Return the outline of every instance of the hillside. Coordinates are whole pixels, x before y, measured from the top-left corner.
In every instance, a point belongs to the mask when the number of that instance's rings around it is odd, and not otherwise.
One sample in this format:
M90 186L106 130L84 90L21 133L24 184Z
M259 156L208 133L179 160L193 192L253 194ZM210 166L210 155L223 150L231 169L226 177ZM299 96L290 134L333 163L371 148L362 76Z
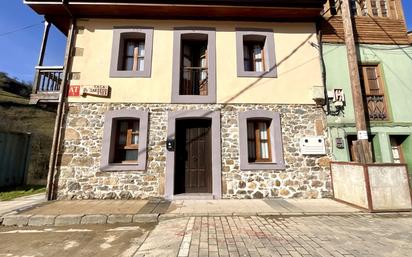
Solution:
M7 73L3 72L0 72L0 101L2 102L9 101L13 102L14 100L19 101L18 98L28 99L30 95L32 88L30 83L19 81L13 78L9 77Z
M28 84L9 77L6 73L0 71L0 132L18 132L31 133L31 155L27 180L27 184L45 184L47 176L49 158L52 141L55 117L55 112L53 108L46 109L41 107L28 104L31 90L31 86Z

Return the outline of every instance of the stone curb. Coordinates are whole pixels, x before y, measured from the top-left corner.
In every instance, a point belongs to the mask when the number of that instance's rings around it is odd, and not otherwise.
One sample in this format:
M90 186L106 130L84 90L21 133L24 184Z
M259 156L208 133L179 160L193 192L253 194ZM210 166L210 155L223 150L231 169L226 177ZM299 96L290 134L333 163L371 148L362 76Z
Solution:
M157 213L151 214L88 214L84 215L80 214L50 215L36 215L12 214L0 217L0 224L4 226L61 226L68 225L91 224L106 224L137 223L155 223L161 221L186 217L212 217L233 216L246 217L250 216L273 217L293 217L316 216L349 216L353 215L377 217L412 217L412 212L371 213L367 212L282 212L257 212L243 213L237 212L235 213L171 213L161 214Z

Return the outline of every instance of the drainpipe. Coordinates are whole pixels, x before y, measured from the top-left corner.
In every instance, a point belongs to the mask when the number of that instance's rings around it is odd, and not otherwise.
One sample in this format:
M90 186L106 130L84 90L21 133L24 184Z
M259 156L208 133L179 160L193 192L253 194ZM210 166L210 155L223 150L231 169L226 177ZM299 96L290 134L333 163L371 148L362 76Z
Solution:
M71 18L65 53L63 74L61 87L60 90L54 129L52 146L50 158L49 163L49 168L47 180L46 196L47 200L54 200L56 197L56 189L57 185L56 176L56 169L58 157L58 153L60 148L61 136L64 114L65 104L67 99L68 85L68 75L70 70L71 62L71 53L73 48L74 42L74 37L76 24L76 20L73 16L68 7L68 0L63 0L62 3Z
M322 85L324 90L325 103L324 104L327 108L326 115L328 115L330 111L329 105L328 98L326 83L326 67L323 55L323 47L322 36L323 36L321 28L321 23L320 19L317 19L316 22L316 26L317 36L319 47L319 54L321 66Z

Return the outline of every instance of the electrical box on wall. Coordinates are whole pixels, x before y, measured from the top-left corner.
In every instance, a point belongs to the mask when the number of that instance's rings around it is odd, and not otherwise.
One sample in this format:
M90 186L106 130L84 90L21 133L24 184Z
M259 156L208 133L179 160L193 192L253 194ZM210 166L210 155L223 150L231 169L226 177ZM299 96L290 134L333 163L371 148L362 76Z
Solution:
M308 155L322 155L326 154L325 141L323 137L317 136L308 136L300 139L300 148L301 154Z

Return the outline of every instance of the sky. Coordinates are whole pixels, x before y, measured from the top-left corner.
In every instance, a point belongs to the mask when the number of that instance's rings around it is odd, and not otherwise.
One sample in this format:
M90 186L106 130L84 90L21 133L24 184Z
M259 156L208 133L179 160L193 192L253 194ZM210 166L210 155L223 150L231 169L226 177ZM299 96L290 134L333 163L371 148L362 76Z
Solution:
M40 46L41 44L44 25L42 23L43 17L37 14L28 7L23 4L23 0L0 0L0 71L8 73L11 76L23 81L33 81L34 77L34 68L37 64ZM66 37L53 26L50 31L44 64L46 66L63 66ZM408 30L412 30L412 0L403 0L404 12L407 24ZM33 25L33 27L22 29L22 28Z

